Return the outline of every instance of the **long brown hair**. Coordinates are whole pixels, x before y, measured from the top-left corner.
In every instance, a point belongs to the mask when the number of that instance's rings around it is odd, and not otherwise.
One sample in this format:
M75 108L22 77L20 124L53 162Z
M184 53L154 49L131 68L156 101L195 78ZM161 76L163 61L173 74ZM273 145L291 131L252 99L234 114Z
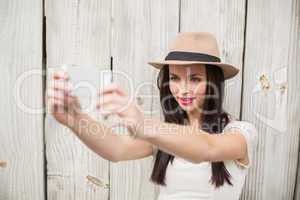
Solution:
M212 65L205 65L207 80L205 96L203 108L201 129L212 134L216 134L221 133L223 129L229 121L229 117L227 112L224 112L222 106L224 94L224 76L223 72L219 67ZM169 86L169 66L165 65L160 71L157 78L157 86L160 92L160 102L161 104L165 122L185 125L188 124L188 117L186 111L181 108L171 93ZM165 178L167 167L169 162L173 163L174 156L158 149L155 160L151 176L151 181L160 185L166 185ZM225 180L228 184L233 185L230 180L231 176L225 166L223 160L218 162L211 162L212 166L212 172L211 183L218 187L223 185ZM215 96L218 98L209 98L209 96Z

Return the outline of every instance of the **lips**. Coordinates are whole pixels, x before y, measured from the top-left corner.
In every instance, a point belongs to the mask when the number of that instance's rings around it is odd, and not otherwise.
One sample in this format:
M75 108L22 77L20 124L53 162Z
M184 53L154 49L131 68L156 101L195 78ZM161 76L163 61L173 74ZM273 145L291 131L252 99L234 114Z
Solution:
M188 105L192 103L195 98L194 97L182 98L179 97L179 99L180 103L184 105Z

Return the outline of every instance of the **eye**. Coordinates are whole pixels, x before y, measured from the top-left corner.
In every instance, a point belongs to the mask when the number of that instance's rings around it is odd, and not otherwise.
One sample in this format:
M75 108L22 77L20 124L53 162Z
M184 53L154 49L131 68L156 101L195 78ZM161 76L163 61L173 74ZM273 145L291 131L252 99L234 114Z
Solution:
M192 81L200 82L202 79L194 77L195 78L191 78Z
M175 81L173 80L177 80L177 77L173 77L175 76L171 77L170 76L170 80Z

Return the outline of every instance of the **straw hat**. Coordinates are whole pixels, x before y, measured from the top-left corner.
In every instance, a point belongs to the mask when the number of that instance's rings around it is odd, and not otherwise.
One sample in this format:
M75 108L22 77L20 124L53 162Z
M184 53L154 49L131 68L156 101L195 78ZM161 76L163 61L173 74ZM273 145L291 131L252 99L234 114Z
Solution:
M224 74L224 80L231 78L236 75L240 70L234 66L230 64L222 63L220 58L218 46L216 38L211 33L205 32L182 32L177 35L174 42L170 45L169 51L167 55L163 61L150 61L147 63L160 70L163 66L168 64L177 65L203 64L209 64L213 65L218 66L223 70Z

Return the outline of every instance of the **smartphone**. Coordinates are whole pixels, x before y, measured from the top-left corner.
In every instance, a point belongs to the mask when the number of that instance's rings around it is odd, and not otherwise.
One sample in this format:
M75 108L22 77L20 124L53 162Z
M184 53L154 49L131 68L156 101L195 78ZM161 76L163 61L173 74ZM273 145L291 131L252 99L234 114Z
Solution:
M99 100L99 96L98 94L100 90L112 82L112 73L109 67L94 65L82 65L66 64L62 64L64 65L48 67L49 76L52 77L54 72L63 71L67 73L69 77L69 81L72 85L72 89L71 94L78 97L82 112L89 114L92 117L97 120L103 120L101 113L97 111L96 106Z

